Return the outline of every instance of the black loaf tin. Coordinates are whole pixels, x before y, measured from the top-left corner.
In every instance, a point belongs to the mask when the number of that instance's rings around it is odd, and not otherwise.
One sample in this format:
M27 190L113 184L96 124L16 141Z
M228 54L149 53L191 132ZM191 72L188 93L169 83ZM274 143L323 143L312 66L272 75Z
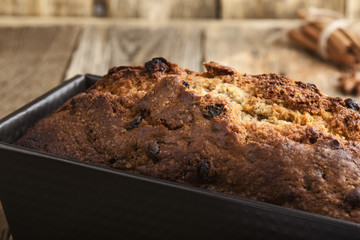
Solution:
M15 240L28 239L360 239L360 225L358 224L240 198L152 178L132 174L121 171L67 159L22 148L12 144L29 127L42 117L56 109L73 96L83 91L97 81L100 77L89 75L82 76L78 75L70 80L0 121L0 197L13 235Z

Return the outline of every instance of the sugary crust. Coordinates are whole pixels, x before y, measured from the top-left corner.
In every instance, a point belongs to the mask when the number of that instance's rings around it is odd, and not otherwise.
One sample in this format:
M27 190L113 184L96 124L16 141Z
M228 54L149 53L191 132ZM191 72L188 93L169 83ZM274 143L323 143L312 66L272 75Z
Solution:
M148 62L144 66L111 68L106 76L85 93L79 94L50 116L41 120L16 142L20 145L73 159L95 163L145 175L289 207L360 223L360 192L359 109L356 101L327 97L313 85L295 81L275 74L251 75L241 74L233 69L213 62L205 63L206 72L198 73L178 67L162 58L158 58Z

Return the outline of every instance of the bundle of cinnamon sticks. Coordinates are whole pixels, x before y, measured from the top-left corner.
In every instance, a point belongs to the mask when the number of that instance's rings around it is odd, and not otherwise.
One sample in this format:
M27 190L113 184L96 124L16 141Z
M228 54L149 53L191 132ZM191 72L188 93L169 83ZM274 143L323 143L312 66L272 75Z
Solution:
M334 28L329 34L324 43L326 45L321 47L321 39L327 27L340 19L333 19L330 17L324 17L323 19L318 17L310 19L308 14L302 14L301 16L307 20L297 29L293 29L288 32L289 38L309 50L321 55L324 59L332 61L337 64L354 69L358 69L360 66L360 34L348 28ZM325 55L323 51L323 50L325 50Z

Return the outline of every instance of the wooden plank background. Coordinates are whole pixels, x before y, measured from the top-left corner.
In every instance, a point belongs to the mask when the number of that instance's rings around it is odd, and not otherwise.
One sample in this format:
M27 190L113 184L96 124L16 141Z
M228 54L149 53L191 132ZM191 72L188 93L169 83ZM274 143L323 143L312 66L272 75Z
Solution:
M90 73L102 75L107 72L109 66L122 65L141 65L146 61L155 56L162 56L183 66L199 71L201 68L202 55L201 36L201 29L196 27L168 26L164 26L156 27L150 25L146 26L137 26L133 27L129 26L122 27L114 26L110 27L106 26L88 26L84 28L79 40L79 44L74 54L70 65L66 74L67 79L79 73Z
M64 74L69 64L72 53L80 28L73 26L60 26L56 27L32 27L12 28L10 27L0 28L0 84L2 87L0 89L0 118L25 104L46 91L58 85L64 78Z
M338 11L350 18L360 18L360 5L359 0L258 0L254 1L248 0L75 0L0 0L0 15L25 16L93 16L107 17L128 18L143 18L157 21L170 18L274 18L296 18L296 11L300 8L304 8L313 7L330 9Z
M344 14L345 12L347 0L343 0L278 0L262 0L258 1L238 0L222 0L221 16L225 18L292 18L296 17L296 12L298 9L311 7L331 9L331 10L335 10Z

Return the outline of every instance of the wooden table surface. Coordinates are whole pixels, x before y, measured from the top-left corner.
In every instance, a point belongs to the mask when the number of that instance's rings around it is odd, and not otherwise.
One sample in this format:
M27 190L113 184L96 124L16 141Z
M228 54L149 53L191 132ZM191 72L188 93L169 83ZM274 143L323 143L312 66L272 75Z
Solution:
M79 18L22 18L0 17L0 96L0 119L74 75L88 73L104 75L110 67L118 65L140 65L154 57L161 56L183 67L198 71L203 70L202 63L210 60L231 66L243 73L267 73L274 72L288 76L295 80L314 83L325 93L331 96L344 96L336 88L339 75L346 70L337 67L299 48L288 40L286 34L289 29L299 26L300 22L296 20L184 20L165 22L159 22L139 20ZM3 214L0 210L0 239L8 236ZM359 23L355 28L360 29Z

